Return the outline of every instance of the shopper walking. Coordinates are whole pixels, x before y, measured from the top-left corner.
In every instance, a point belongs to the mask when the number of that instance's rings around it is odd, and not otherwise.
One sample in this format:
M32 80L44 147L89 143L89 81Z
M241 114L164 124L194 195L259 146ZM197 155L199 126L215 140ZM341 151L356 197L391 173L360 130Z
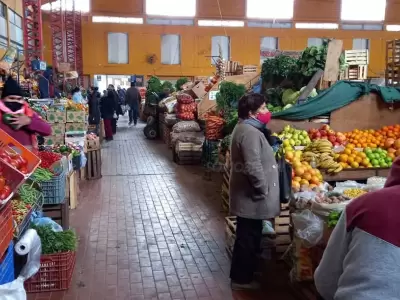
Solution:
M23 94L21 89L17 82L10 76L6 81L3 87L2 98L0 102L0 129L3 130L23 145L32 149L33 150L38 150L38 144L36 135L45 136L49 136L51 133L51 126L29 107L29 105L23 98Z
M98 91L98 87L91 87L89 92L88 95L89 118L88 122L89 122L90 125L95 125L96 127L96 134L100 133L99 132L99 126L101 117L100 108L100 100L101 96L99 92Z
M110 141L113 140L113 134L114 136L113 128L113 124L112 124L116 110L115 99L114 94L110 91L109 91L106 96L102 96L100 104L101 116L103 119L104 124L105 136L106 141Z
M123 115L122 109L119 103L119 98L118 94L115 90L115 89L114 85L110 84L108 87L107 91L107 95L112 94L112 98L114 99L114 103L116 110L115 108L115 113L112 120L112 130L113 134L116 134L117 130L117 124L119 117L119 115Z
M236 240L234 246L230 273L232 289L238 290L259 288L258 283L254 281L254 274L256 270L263 228L263 220L272 219L280 214L279 185L279 179L278 170L273 150L265 135L266 125L271 118L271 114L266 107L264 95L259 94L250 94L242 97L238 104L238 115L240 120L233 131L231 145L230 205L231 214L237 216Z
M381 299L390 300L399 299L400 291L400 267L400 237L399 233L400 219L399 201L400 197L400 159L396 159L392 166L384 188L374 192L370 192L353 200L344 210L330 238L314 277L317 289L324 300L372 300Z
M129 115L129 126L133 125L131 124L133 123L136 127L139 114L139 109L141 98L140 93L136 86L135 82L131 82L131 87L127 89L126 95L125 102L128 107Z

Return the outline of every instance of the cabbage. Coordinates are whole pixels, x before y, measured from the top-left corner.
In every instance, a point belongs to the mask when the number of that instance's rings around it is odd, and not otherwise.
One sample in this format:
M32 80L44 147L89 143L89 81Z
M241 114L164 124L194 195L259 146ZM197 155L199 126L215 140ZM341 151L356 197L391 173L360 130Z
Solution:
M291 89L287 89L283 92L282 97L282 101L284 105L291 104L292 102L290 101L290 97L297 92Z

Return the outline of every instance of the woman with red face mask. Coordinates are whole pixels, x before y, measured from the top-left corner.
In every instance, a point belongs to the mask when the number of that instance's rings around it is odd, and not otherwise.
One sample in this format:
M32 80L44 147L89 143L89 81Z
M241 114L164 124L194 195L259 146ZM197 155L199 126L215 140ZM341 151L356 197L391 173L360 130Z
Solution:
M21 89L17 82L11 77L9 77L4 84L0 102L0 129L4 131L23 145L34 151L38 149L38 144L36 134L43 136L49 136L51 133L51 126L29 107L28 103L24 99Z
M258 289L259 285L254 279L254 274L257 268L257 263L263 228L263 220L273 219L280 214L279 183L278 167L275 158L274 152L268 140L268 134L266 127L271 118L271 114L266 107L265 98L260 94L250 94L242 97L238 104L238 115L240 119L232 134L231 147L230 201L230 213L237 217L236 239L233 251L230 277L232 290Z

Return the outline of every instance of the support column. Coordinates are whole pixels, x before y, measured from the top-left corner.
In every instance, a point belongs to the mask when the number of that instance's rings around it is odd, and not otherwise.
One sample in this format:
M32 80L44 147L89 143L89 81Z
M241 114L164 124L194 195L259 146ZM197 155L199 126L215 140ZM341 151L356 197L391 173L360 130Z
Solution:
M80 86L83 86L83 62L82 41L82 13L80 10L75 12L75 31L76 51L76 71L78 72L79 76L78 83L79 81Z

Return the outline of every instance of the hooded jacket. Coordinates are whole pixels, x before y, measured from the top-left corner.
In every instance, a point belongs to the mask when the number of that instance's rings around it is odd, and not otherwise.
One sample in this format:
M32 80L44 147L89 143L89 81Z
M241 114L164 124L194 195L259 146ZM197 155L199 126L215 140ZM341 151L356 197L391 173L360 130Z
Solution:
M400 179L400 159L397 159L393 164L384 188L377 191L368 193L354 200L347 206L331 236L320 264L315 273L315 283L318 291L325 300L375 300L379 299L386 300L394 300L400 298Z

